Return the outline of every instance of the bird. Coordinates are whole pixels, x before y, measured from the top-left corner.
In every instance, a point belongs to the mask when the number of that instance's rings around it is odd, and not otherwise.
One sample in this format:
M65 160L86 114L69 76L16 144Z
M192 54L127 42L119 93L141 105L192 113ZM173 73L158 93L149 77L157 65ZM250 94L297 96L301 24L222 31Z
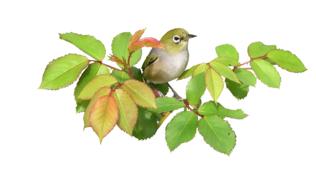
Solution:
M189 60L189 56L188 45L189 39L196 37L196 35L188 33L188 31L182 28L174 28L165 33L161 38L160 41L162 48L152 48L145 60L142 66L143 74L146 81L153 84L163 84L167 83L170 89L173 91L174 95L179 97L175 90L170 86L169 82L179 77L185 70Z

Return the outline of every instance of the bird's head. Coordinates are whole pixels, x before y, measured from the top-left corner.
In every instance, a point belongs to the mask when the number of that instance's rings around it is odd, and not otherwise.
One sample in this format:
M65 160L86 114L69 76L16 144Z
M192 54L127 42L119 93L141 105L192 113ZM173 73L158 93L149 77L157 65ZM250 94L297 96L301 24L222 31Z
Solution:
M196 35L190 34L184 29L182 28L176 28L169 31L165 34L163 36L160 41L162 43L163 47L167 52L173 53L177 53L187 48L189 39L195 37L196 37Z

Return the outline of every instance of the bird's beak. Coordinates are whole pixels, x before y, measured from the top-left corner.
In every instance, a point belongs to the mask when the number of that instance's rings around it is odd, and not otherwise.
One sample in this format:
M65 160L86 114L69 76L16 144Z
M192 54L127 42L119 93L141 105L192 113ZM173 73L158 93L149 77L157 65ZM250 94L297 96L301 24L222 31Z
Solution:
M191 38L198 37L196 35L192 34L188 34L189 39Z

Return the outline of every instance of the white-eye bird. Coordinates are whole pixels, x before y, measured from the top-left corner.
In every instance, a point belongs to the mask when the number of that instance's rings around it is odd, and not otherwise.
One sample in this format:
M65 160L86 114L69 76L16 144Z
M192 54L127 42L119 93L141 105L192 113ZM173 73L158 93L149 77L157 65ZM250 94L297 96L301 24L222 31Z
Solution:
M196 35L190 34L183 28L176 28L169 31L163 35L160 41L162 48L152 48L149 54L146 58L142 66L142 69L144 74L144 78L149 82L156 84L161 84L166 83L179 77L184 71L188 63L189 57L188 46L188 42L190 38L196 37ZM170 85L168 84L172 91L177 95Z

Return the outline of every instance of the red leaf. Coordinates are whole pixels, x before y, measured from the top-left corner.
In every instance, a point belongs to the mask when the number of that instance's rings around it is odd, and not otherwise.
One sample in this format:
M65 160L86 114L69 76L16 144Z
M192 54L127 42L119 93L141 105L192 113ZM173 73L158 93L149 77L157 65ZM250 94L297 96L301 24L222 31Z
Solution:
M129 52L133 52L143 47L161 48L163 47L159 40L156 39L151 37L147 37L145 38L144 38L134 42L135 43L130 44L129 50L131 51Z

